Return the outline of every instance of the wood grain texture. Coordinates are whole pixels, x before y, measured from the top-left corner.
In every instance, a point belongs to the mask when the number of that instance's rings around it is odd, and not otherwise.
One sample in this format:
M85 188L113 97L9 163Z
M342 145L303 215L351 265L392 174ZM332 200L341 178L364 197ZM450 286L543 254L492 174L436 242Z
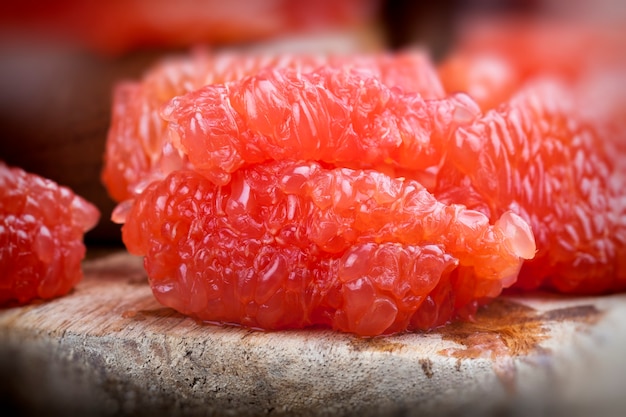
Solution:
M483 310L474 323L456 324L433 332L367 339L325 330L266 332L202 324L159 305L152 296L140 260L123 252L85 262L85 280L68 296L48 302L0 310L0 406L18 415L152 415L185 416L239 415L363 416L378 415L620 415L619 410L625 406L626 295L597 298L567 298L541 294L505 297Z

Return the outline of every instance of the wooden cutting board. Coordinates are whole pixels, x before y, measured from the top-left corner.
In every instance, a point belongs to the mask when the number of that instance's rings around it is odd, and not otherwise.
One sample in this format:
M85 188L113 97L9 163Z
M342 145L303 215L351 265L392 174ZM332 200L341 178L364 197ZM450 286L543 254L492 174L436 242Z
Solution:
M197 322L159 305L151 294L140 259L121 252L84 262L85 278L69 296L48 302L0 310L0 407L20 415L153 415L174 416L235 415L302 415L306 416L347 415L496 415L621 415L626 403L626 294L601 297L568 297L540 294L503 297L484 309L473 323L456 324L431 332L366 339L325 330L262 332L232 327L218 327Z

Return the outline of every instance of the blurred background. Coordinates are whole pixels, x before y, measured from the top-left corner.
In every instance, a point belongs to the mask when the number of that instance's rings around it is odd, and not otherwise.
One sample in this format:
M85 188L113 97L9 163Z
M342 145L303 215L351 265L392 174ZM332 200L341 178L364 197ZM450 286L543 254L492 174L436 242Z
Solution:
M536 19L624 21L626 2L619 0L501 0L400 1L396 0L262 0L193 0L171 1L162 0L90 1L69 0L47 1L26 0L18 2L3 2L0 6L0 160L51 179L70 188L99 207L102 213L100 225L86 235L87 243L93 245L120 245L120 227L108 221L115 204L108 196L100 181L104 148L110 117L112 87L122 79L136 79L157 60L167 54L187 51L192 46L200 44L216 48L255 48L290 51L318 51L340 53L395 50L415 45L426 46L436 63L444 60L452 47L462 41L472 21L490 22L508 16Z

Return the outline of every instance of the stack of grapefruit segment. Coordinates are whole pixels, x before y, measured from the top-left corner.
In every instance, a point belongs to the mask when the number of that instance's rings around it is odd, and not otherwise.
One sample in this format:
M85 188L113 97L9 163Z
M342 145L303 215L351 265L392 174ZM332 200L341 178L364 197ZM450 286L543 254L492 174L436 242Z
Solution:
M540 68L525 78L508 77L507 91L483 89L483 97L472 97L471 88L451 92L444 65L439 68L445 90L435 67L421 51L344 57L287 56L271 57L210 53L163 62L139 82L122 84L116 91L113 121L108 140L103 178L112 196L120 202L113 218L123 223L123 239L130 252L143 256L153 292L161 303L203 320L269 329L323 326L367 336L436 327L456 318L470 319L479 307L509 287L555 289L563 292L596 293L626 290L626 197L621 97L617 93L600 108L585 110L584 103L598 77L581 75L574 83Z

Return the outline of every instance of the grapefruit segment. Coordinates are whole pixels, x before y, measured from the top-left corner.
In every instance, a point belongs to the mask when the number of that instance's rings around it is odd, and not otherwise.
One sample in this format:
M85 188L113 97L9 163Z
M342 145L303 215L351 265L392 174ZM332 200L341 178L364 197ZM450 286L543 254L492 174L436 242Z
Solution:
M102 179L110 195L118 202L137 196L152 180L161 179L173 170L188 166L187 162L170 143L166 135L166 124L159 116L160 108L174 97L194 91L206 85L220 84L241 79L268 68L290 68L305 73L323 66L339 67L346 66L378 78L390 88L419 93L425 99L443 98L444 91L435 68L424 51L416 50L395 53L355 54L350 56L303 54L282 55L225 51L215 53L197 49L192 55L166 59L156 65L138 82L127 81L118 84L114 90L111 126L108 133Z
M619 266L626 234L624 187L626 176L622 160L624 153L617 150L624 142L623 133L607 134L604 124L581 115L576 95L554 80L535 81L518 92L510 101L486 113L473 124L459 127L434 192L442 201L459 203L487 214L493 221L509 210L516 212L530 224L537 240L537 256L523 266L517 286L524 288L550 287L563 292L599 293L626 289L626 280Z
M65 187L60 186L52 181L16 168L12 168L0 162L0 271L0 305L11 303L23 304L36 299L48 299L67 294L82 278L81 261L85 253L85 248L82 242L84 233L94 227L99 218L99 212L95 207Z
M512 284L524 258L533 256L532 246L533 237L527 224L514 214L504 215L500 224L490 225L486 216L457 205L443 205L416 181L391 178L377 171L340 168L325 168L314 162L272 161L238 169L227 185L216 185L195 171L176 171L161 182L152 183L137 199L123 228L124 242L132 253L146 256L145 264L154 294L160 302L181 312L207 321L239 324L268 329L296 328L319 325L367 336L391 333L443 324L455 317L460 310L470 316L478 305L498 295L504 286ZM428 320L413 318L429 296L450 298L454 304L437 311L437 319ZM320 183L324 184L326 199L315 193Z
M324 161L331 164L357 167L391 169L398 168L415 173L436 169L442 160L450 137L457 126L470 123L480 112L473 99L461 94L443 99L426 100L419 93L406 93L389 87L379 79L361 71L325 67L308 73L293 70L277 69L268 70L232 83L209 85L188 94L174 98L163 110L163 116L169 125L172 143L179 144L180 150L195 168L217 184L227 184L231 173L243 166L265 161L289 158Z

